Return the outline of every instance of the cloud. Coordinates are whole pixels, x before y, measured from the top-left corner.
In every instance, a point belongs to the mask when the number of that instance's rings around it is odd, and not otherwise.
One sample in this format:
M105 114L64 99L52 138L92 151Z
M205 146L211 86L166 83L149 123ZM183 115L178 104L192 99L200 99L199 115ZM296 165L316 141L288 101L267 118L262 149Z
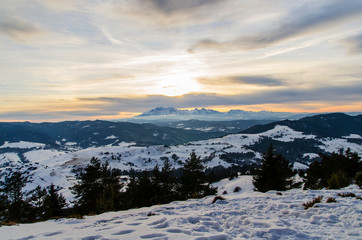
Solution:
M141 97L95 97L79 98L75 100L76 104L73 107L71 102L68 103L68 110L64 110L55 108L51 110L43 110L31 109L20 111L6 112L0 113L0 118L4 119L46 121L51 120L68 119L119 118L120 113L135 112L143 112L158 106L165 107L188 108L218 106L230 106L266 105L297 106L303 106L303 104L312 104L308 110L315 110L313 106L318 109L318 106L323 105L333 106L356 105L362 101L360 93L362 92L362 84L351 86L338 86L321 88L299 89L274 89L251 94L229 95L220 95L212 93L206 94L189 94L178 97L171 97L160 95L152 95Z
M267 76L227 76L229 77L209 78L199 78L198 81L199 83L207 85L214 85L235 84L242 84L249 85L266 86L270 87L277 86L283 86L284 84L281 80L277 79Z
M362 85L344 86L333 86L321 88L297 89L292 88L286 89L275 89L263 91L256 93L235 95L201 94L188 94L178 97L171 97L159 95L152 95L139 98L109 98L105 97L95 98L80 98L79 100L90 106L97 106L104 111L132 111L142 112L157 106L167 107L170 106L178 108L188 108L214 106L233 106L244 105L267 104L290 104L304 102L312 102L343 103L358 102L362 101L360 94L362 91Z
M161 13L166 15L170 15L176 12L185 11L189 11L193 9L208 5L213 4L220 1L221 0L185 0L181 1L177 0L141 0L141 3L150 6Z
M362 52L362 33L359 33L359 34L346 38L341 41L342 45L346 48L347 52L351 54L361 54Z
M85 44L86 42L84 39L77 36L66 33L50 31L46 29L41 28L35 24L29 22L19 17L10 17L4 16L1 18L0 16L0 35L5 35L9 37L13 40L20 43L24 44L31 45L38 47L43 46L58 46L62 47L73 46L77 46Z
M105 3L103 6L107 5L108 12L111 12L119 17L132 17L133 20L138 21L140 20L149 24L156 24L164 27L170 25L181 25L186 23L201 24L208 21L217 15L218 6L225 5L228 0L152 0L136 0L134 1Z
M84 3L84 0L36 0L38 3L50 9L57 11L74 11L79 10L79 6L83 3Z
M44 33L40 28L25 21L20 18L16 17L11 17L13 18L6 18L0 19L0 34L4 34L19 42L23 43L30 39L38 36L43 34Z
M229 41L219 41L211 39L203 39L196 43L191 49L192 50L199 48L211 48L222 49L237 48L245 50L264 48L269 46L306 33L323 30L336 24L341 23L356 16L361 16L362 12L362 1L329 1L327 5L315 6L310 3L301 6L280 19L277 23L273 24L277 26L255 33L245 33L234 39Z

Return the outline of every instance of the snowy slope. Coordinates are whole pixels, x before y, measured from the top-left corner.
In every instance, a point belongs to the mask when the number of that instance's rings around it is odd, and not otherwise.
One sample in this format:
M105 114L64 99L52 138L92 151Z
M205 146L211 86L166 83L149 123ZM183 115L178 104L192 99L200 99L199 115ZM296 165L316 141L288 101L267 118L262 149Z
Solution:
M299 188L284 192L280 195L273 191L265 193L254 192L249 189L251 178L243 176L230 182L226 180L218 184L226 189L237 185L241 187L241 192L224 195L225 200L211 204L213 197L207 197L202 199L190 200L183 202L173 202L169 204L117 212L110 212L95 216L88 216L83 219L60 219L39 223L0 227L0 239L120 239L124 240L145 239L186 239L209 240L238 239L361 239L362 233L362 201L355 198L343 198L336 195L341 192L353 192L358 196L362 196L362 191L353 185L345 189L337 190L312 190L304 191ZM302 204L316 197L323 195L323 202L312 208L305 210ZM336 197L337 203L325 203L328 197Z
M258 162L262 156L261 152L254 150L251 146L258 144L262 141L271 141L266 139L273 139L275 143L287 144L297 140L313 141L316 146L317 152L311 152L299 153L306 159L302 162L295 161L297 168L303 167L316 156L319 151L324 151L328 152L337 151L341 148L350 148L362 155L362 146L356 143L350 142L346 139L338 139L332 138L318 139L313 135L305 135L286 126L277 125L272 130L257 134L233 134L220 138L194 142L186 144L173 146L152 146L144 147L136 146L132 143L119 143L118 146L108 146L89 148L78 150L70 148L66 150L45 149L44 146L33 143L6 143L7 145L11 144L19 147L32 146L37 148L28 149L24 149L26 152L21 155L9 152L5 153L0 153L0 179L1 181L7 171L20 170L28 172L32 182L26 186L26 190L34 189L38 185L45 187L53 183L58 186L63 188L61 193L65 195L68 201L72 200L72 196L68 189L75 181L75 174L72 170L75 168L83 167L87 165L92 157L96 157L104 161L109 161L111 167L123 170L129 170L132 168L136 170L152 169L157 165L161 166L167 157L175 168L181 167L185 160L189 157L191 152L194 152L203 159L205 167L213 167L221 165L227 167L233 164L243 165ZM227 159L228 153L231 157L237 155L239 159Z

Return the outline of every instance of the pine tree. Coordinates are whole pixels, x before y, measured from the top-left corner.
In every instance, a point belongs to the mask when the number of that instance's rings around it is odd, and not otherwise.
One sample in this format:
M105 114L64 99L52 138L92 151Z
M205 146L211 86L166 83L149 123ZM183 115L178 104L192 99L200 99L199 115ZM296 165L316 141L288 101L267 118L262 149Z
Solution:
M28 219L31 208L30 204L24 200L24 195L21 189L26 185L27 179L21 172L14 172L10 177L6 178L4 185L3 191L7 197L7 207L6 216L4 216L6 221L20 222L24 222L28 221Z
M96 158L93 157L90 162L84 170L84 171L80 173L80 179L79 183L75 184L71 189L75 195L75 206L80 213L84 213L97 212L97 200L98 196L101 192L102 187L101 184L101 173L100 169L101 165L100 161Z
M83 214L92 212L99 213L112 210L119 210L121 207L121 195L120 190L123 186L120 182L119 175L115 170L110 168L108 162L101 164L100 160L93 157L90 162L84 170L80 175L80 181L71 188L76 197L75 206L79 212Z
M261 167L257 172L253 179L254 186L256 191L266 192L270 190L278 190L280 191L290 189L292 186L293 182L292 178L295 174L293 170L292 171L292 166L283 156L279 154L275 154L271 143L267 151L263 156Z
M190 157L185 162L183 170L183 175L181 179L182 183L182 190L185 198L193 198L202 197L210 194L214 194L217 190L215 188L211 188L207 183L206 185L206 179L204 171L205 168L202 163L200 156L196 156L195 152L191 152Z
M320 162L316 161L310 164L308 169L304 178L305 186L304 184L304 189L319 189L324 187L333 188L340 188L349 185L355 177L358 172L362 170L362 162L360 162L360 158L356 152L352 152L348 148L345 152L342 148L338 153L334 152L330 154L320 154L321 160Z
M119 176L117 171L115 169L111 169L108 162L104 163L106 164L102 164L101 168L102 176L101 181L103 188L102 195L97 201L97 207L101 213L102 212L114 210L119 210L121 207L121 195L120 191L123 186L120 182Z
M9 201L6 195L1 193L0 196L0 223L8 220L8 215Z
M55 188L54 184L51 184L48 188L48 192L46 196L45 197L43 207L44 205L44 219L48 219L52 217L59 217L64 215L64 208L67 206L66 201L63 195L57 193L59 192L55 189Z
M45 198L47 195L47 190L38 185L32 192L32 194L30 198L31 203L33 207L33 214L34 220L40 220L44 218L44 210L45 212L44 205Z

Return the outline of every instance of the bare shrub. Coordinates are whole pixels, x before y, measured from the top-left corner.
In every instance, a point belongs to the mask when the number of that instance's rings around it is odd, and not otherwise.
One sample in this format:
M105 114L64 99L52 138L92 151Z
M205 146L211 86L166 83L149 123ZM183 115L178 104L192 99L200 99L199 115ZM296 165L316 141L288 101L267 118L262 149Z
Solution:
M314 200L301 204L304 206L305 210L306 210L311 207L313 207L316 203L320 203L322 201L323 197L324 196L320 196L313 199Z
M357 196L353 193L338 193L337 195L344 198L345 197L355 197Z
M337 202L335 198L331 197L330 197L325 201L328 203L330 203Z
M213 205L217 200L225 200L225 198L221 196L215 196L212 202Z

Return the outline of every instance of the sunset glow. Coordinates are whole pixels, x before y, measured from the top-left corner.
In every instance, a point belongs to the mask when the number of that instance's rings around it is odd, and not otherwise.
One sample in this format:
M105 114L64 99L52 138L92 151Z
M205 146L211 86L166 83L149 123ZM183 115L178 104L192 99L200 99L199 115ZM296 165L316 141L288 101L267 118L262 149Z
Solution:
M189 109L202 107L226 111L231 109L303 112L362 112L362 1L326 0L316 1L277 1L195 0L191 1L167 0L102 1L86 0L63 1L53 0L0 0L0 121L47 121L127 118L159 106Z

